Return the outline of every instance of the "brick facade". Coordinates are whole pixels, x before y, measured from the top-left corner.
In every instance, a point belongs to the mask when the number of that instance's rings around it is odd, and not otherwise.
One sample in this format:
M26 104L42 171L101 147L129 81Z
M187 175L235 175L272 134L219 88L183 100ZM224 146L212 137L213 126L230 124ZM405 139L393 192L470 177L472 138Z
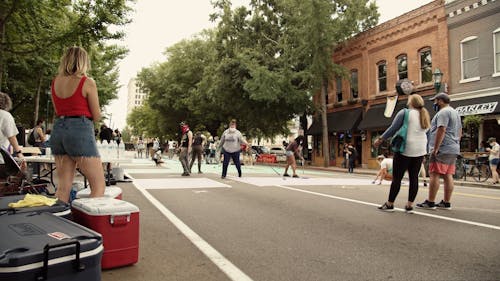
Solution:
M430 49L432 58L432 71L438 68L444 73L443 80L445 84L448 80L449 69L448 52L448 33L444 1L437 0L377 26L356 36L337 48L333 55L333 61L337 64L343 66L348 74L353 70L357 70L358 76L358 99L352 100L350 76L342 79L342 102L337 101L336 77L332 77L329 88L328 99L328 114L361 107L365 113L376 104L386 104L386 97L396 95L395 85L398 79L397 58L401 55L407 55L407 75L409 80L413 81L415 92L423 96L428 96L435 93L433 81L422 82L421 72L420 51ZM385 130L387 126L381 124L378 128L362 131L356 128L348 132L331 132L329 147L335 150L331 155L330 163L337 166L342 163L343 159L339 146L346 141L358 148L359 156L358 163L366 167L377 168L372 148L371 136L376 132ZM378 65L381 61L386 63L386 90L379 92L378 73ZM323 158L320 151L313 152L313 164L321 165ZM343 135L352 135L351 139L338 139ZM313 138L321 139L321 135L317 135ZM319 97L315 96L315 101L319 101ZM400 100L407 97L399 96Z

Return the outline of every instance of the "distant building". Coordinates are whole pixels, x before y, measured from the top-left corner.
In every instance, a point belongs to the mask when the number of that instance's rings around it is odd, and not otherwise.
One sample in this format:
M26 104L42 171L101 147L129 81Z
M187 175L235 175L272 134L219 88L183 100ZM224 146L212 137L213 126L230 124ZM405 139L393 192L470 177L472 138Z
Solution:
M479 144L490 137L495 137L500 140L500 27L500 1L488 0L447 0L445 5L449 35L450 82L449 87L449 92L451 99L451 105L464 117L476 114L482 120L477 131L465 127L462 139L461 148L463 152L474 151L480 148Z
M127 103L127 115L130 114L135 107L142 106L147 96L147 94L143 92L141 92L140 87L138 84L138 82L135 78L131 78L129 82L127 88L128 92Z

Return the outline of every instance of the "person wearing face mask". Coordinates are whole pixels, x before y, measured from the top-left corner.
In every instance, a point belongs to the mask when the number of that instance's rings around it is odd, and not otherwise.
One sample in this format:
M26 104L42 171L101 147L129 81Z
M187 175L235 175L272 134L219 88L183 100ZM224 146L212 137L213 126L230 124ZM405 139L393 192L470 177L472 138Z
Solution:
M222 135L219 146L223 148L223 167L221 179L225 179L227 174L227 170L230 159L233 159L233 163L234 163L238 172L238 177L242 177L240 159L241 145L244 144L248 148L250 147L244 139L240 131L236 129L236 120L232 119L230 123L228 129L226 129Z
M180 148L179 159L181 163L183 168L183 172L182 176L190 176L189 154L191 153L192 148L193 134L190 129L188 124L185 122L181 122L180 125L182 131L182 135L180 143Z
M491 184L498 184L499 182L499 175L497 171L497 168L500 161L500 145L497 143L496 138L492 137L488 138L488 142L491 148L486 148L486 151L490 152L489 153L489 161L490 167L492 174L492 180Z
M438 111L431 121L431 127L428 136L428 149L430 152L429 167L430 179L428 199L423 202L416 205L418 208L429 209L451 209L451 205L450 201L454 187L453 176L455 173L455 164L457 156L460 154L460 141L462 134L462 126L460 117L457 111L450 106L450 97L445 93L439 93L430 99L434 101L434 109ZM440 176L443 176L444 186L444 199L439 203L435 203L436 196L440 183Z

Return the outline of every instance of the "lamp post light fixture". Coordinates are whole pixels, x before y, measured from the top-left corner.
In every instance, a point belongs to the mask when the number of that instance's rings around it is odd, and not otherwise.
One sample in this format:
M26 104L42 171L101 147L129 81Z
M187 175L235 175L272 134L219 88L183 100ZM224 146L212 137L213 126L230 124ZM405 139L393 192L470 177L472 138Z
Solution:
M441 72L439 68L436 68L433 74L434 82L434 86L436 93L439 93L441 89L443 73Z

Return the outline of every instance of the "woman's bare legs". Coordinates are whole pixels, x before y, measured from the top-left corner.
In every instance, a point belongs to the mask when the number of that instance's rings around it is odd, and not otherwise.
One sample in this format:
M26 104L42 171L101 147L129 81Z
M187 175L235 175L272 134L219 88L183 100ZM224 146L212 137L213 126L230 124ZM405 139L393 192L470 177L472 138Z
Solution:
M58 185L57 183L56 197L60 200L64 202L69 202L70 196L70 191L73 181L74 177L74 173L76 165L76 162L67 155L55 155L55 160L57 171Z
M104 195L105 183L104 172L101 160L99 157L79 157L75 159L80 169L85 176L89 181L90 186L91 190L90 197L101 197Z

